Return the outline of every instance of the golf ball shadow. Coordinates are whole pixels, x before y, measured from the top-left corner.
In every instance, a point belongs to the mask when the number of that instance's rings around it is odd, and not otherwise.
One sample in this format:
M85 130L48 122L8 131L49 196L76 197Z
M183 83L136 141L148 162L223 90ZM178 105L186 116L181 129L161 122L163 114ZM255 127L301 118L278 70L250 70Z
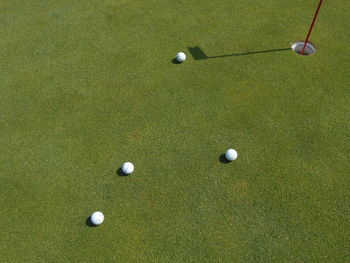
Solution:
M118 168L116 173L118 174L116 175L123 176L128 176L128 174L126 174L122 171L122 167L121 167L119 168Z
M219 161L222 163L227 164L231 162L229 161L228 161L225 155L226 154L223 154L219 156Z
M86 220L86 222L85 222L88 227L95 227L98 225L94 225L91 221L91 216L89 216Z
M172 61L173 64L180 64L182 63L176 60L178 59L174 58L173 58Z

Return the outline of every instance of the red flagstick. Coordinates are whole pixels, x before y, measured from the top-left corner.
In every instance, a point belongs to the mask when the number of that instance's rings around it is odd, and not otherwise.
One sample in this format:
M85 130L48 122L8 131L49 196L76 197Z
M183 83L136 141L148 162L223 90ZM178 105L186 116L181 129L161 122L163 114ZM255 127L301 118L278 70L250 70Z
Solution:
M321 6L323 2L323 0L320 0L320 1L314 16L309 30L306 38L304 44L303 48L301 52L301 55L304 55L305 49L312 31L317 17L320 10Z

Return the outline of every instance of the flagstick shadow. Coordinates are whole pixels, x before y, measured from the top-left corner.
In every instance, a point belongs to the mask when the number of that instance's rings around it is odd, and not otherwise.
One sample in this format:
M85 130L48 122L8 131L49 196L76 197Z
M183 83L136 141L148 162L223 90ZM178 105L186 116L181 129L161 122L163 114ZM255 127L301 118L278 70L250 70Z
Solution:
M188 49L194 60L200 60L218 58L233 57L237 56L241 56L258 54L269 53L286 51L290 51L292 49L290 48L273 49L265 50L261 50L246 52L229 54L225 55L209 56L207 56L201 48L197 46L193 47L188 47Z

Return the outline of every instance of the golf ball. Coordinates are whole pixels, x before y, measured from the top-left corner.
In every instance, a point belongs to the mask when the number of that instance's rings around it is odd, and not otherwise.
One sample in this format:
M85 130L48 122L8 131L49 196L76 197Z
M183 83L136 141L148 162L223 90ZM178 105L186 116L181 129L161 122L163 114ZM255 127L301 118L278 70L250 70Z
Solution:
M178 52L180 53L177 53L176 58L177 61L181 63L185 61L186 59L186 54L182 52Z
M95 212L91 215L91 223L95 224L93 225L98 225L102 224L104 220L104 216L102 212L97 211Z
M130 162L125 162L122 167L122 170L124 174L131 174L134 170L134 165Z
M237 150L232 149L228 149L225 154L225 156L228 161L232 161L236 160L236 159L238 156L237 152L235 151Z

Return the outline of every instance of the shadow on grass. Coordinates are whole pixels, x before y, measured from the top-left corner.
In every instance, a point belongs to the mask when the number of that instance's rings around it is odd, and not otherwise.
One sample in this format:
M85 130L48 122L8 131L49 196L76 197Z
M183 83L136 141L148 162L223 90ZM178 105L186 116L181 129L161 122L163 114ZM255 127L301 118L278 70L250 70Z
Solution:
M194 60L200 60L216 58L221 58L230 57L241 56L257 54L268 53L279 52L286 51L290 51L291 49L290 47L286 48L275 49L263 50L259 50L246 52L229 54L225 55L209 56L208 57L205 53L199 46L194 46L196 47L188 47L188 49Z
M96 225L94 225L91 221L91 216L89 216L86 220L86 222L85 222L88 227L96 227Z
M120 168L118 168L116 172L118 174L116 175L123 176L127 176L127 174L123 173L121 166Z
M226 164L230 163L231 162L227 160L225 156L225 154L221 154L223 155L220 155L219 160L220 162Z
M176 58L173 58L172 61L173 64L182 64L176 60Z
M194 46L196 47L188 47L188 49L190 53L194 59L195 60L199 60L208 59L208 57L204 52L199 46Z

